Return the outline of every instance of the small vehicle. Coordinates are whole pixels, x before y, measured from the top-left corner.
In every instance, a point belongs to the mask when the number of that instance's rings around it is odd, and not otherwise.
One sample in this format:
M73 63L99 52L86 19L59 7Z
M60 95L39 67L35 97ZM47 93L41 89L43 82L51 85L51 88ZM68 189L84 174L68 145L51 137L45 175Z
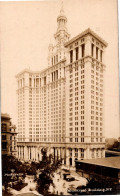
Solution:
M66 177L66 181L75 181L75 178L69 175Z
M87 187L83 185L79 186L75 189L79 189L77 190L81 189L85 189Z

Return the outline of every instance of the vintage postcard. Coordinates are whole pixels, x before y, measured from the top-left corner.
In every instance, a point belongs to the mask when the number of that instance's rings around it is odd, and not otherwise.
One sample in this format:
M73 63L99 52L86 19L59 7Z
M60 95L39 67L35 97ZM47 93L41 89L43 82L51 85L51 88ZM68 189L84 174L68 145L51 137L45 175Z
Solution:
M45 196L54 195L116 195L120 194L120 139L119 96L119 72L118 49L118 0L47 0L41 1L0 1L0 26L1 78L1 127L2 181L2 196L16 195L21 196L43 195Z

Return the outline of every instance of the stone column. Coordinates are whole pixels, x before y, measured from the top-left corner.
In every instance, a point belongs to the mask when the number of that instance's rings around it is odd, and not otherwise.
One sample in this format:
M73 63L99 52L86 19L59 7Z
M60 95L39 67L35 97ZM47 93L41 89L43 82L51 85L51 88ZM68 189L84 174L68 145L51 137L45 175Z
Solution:
M40 147L39 153L40 157L40 161L42 161L42 151L41 153L42 147Z
M75 149L73 147L72 152L72 166L75 167Z
M33 157L33 153L32 150L33 146L31 148L30 146L31 157L31 161Z
M103 51L102 49L102 63L105 64L106 64L106 60L105 55L106 57L106 51L105 47Z
M100 61L100 49L98 47L98 61Z
M35 150L35 162L36 160L36 146L34 150Z
M86 159L87 159L91 158L90 149L87 145L86 152Z
M50 151L50 155L51 153L54 157L54 150L51 146Z
M40 152L38 147L37 156L37 160L40 161Z
M30 160L30 147L28 147L28 160Z
M21 157L23 160L23 145L21 148Z
M94 149L94 158L98 158L96 156L96 149Z
M87 149L85 147L84 152L84 159L87 159Z
M105 149L102 149L102 158L106 157L105 156Z
M96 53L95 48L96 46L94 44L93 51L93 58L96 58L95 54L96 56L95 51Z
M69 166L69 150L70 149L66 148L66 166Z
M82 159L81 158L81 155L80 148L78 148L78 160Z
M36 151L34 150L36 150L35 145L33 149L34 153L33 151L34 155L34 162L35 160L35 155Z
M55 160L59 159L58 158L57 152L57 148L55 148Z
M24 146L24 160L28 160L28 155L27 146Z
M61 148L61 152L62 164L64 164L64 148Z
M29 148L30 152L30 159L31 161L32 157L31 147Z
M35 160L35 149L33 145L32 148L32 160Z
M49 158L50 152L50 148L48 146L47 151L47 155Z
M19 157L21 160L21 146L19 146Z
M58 148L58 161L60 158L60 148Z
M101 158L101 149L99 147L98 152L98 158Z
M23 146L21 146L21 159L23 159Z
M85 56L91 56L91 42L89 37L88 37L86 42L85 45Z
M38 147L36 147L36 159L38 162Z
M79 47L78 51L79 49L78 58L81 59L82 57L81 46L79 46Z
M17 146L17 156L19 160L19 146Z
M17 146L18 158L19 160L19 146Z
M75 49L73 49L73 62L76 61L76 56Z
M61 159L62 158L61 153L61 148L59 148L59 152L60 154L59 158Z

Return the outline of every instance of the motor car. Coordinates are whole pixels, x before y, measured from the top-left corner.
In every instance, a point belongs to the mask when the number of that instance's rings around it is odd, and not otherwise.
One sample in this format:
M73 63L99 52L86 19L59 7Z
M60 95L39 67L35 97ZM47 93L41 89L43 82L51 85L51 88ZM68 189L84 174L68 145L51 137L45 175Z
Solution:
M75 178L69 175L66 177L66 181L75 181Z
M83 185L78 186L76 189L79 189L77 190L81 189L85 189L87 187Z

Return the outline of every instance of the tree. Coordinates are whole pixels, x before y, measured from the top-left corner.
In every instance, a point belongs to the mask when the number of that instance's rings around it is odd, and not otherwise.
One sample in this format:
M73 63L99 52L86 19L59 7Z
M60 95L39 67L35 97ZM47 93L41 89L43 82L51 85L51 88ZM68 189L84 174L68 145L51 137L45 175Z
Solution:
M20 181L21 182L25 177L25 167L24 167L22 162L18 161L18 159L10 155L11 156L7 155L3 155L2 158L2 184L4 187L6 193L8 194L8 188L10 187L10 183L17 182L15 183L19 183L19 179Z
M105 140L106 144L106 149L112 150L112 149L117 147L118 143L118 140L114 138L108 138Z
M38 177L37 179L36 177L37 185L37 191L41 194L45 196L46 196L50 195L49 190L50 185L52 185L54 187L53 179L54 175L54 173L61 165L61 160L54 160L53 156L50 154L51 155L47 156L47 149L45 148L44 148L41 150L42 156L41 166L42 164L43 166L42 170Z

